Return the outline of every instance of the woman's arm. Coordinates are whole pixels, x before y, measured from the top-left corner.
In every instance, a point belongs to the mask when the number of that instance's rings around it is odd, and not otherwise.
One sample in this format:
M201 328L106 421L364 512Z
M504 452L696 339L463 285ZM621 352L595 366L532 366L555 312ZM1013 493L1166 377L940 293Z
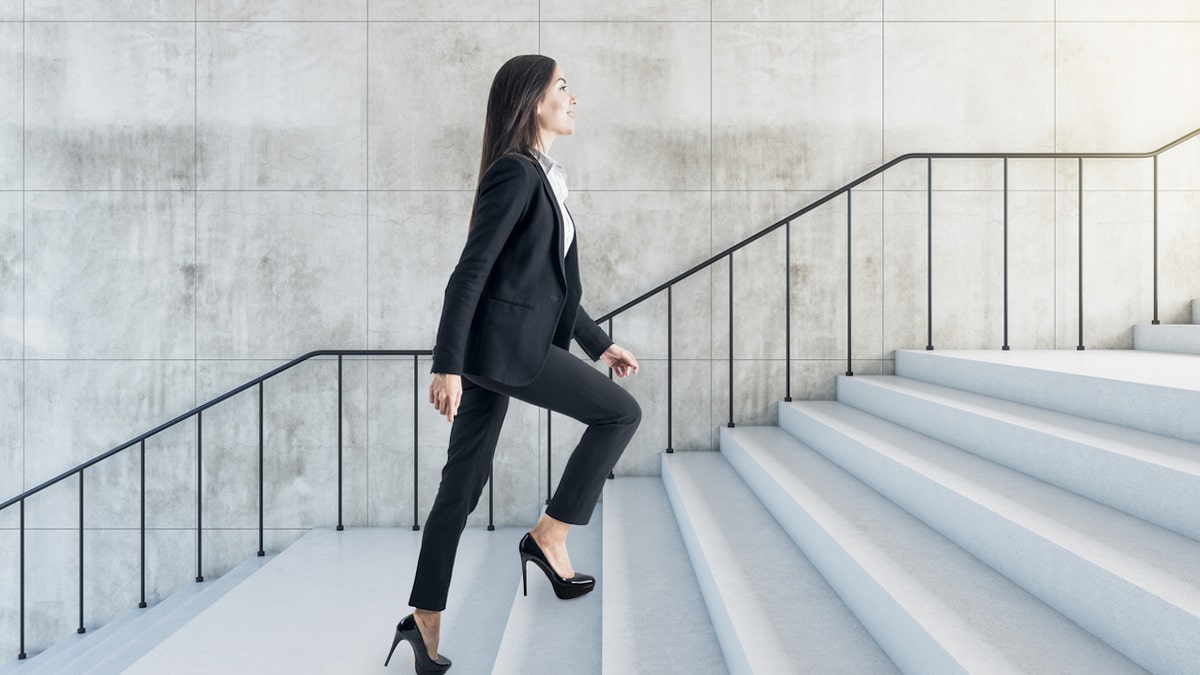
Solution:
M530 178L532 163L515 156L507 156L499 159L486 171L481 181L475 208L475 219L462 253L446 287L442 312L433 353L433 373L462 374L468 330L485 283L493 265L533 194Z
M594 362L600 359L603 354L613 343L605 331L601 329L580 304L576 316L573 331L573 336L581 347Z

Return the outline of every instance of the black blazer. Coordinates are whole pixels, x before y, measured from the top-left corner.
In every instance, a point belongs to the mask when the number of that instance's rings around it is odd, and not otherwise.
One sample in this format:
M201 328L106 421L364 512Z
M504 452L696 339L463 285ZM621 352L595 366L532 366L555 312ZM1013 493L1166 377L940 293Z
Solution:
M474 223L458 262L448 282L434 350L432 373L474 374L512 386L525 386L540 372L552 344L567 350L572 336L594 362L613 343L580 306L581 294L576 236L564 260L561 252L565 234L561 212L545 173L533 158L508 154L495 162L483 175L478 189Z

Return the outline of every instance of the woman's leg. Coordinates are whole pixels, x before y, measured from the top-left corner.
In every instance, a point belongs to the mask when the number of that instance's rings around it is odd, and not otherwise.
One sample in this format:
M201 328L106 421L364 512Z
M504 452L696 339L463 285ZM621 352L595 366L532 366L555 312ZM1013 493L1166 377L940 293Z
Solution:
M587 525L598 500L606 479L636 430L641 418L641 411L635 399L607 376L565 350L552 346L542 369L532 382L522 387L512 387L487 380L479 380L488 387L504 394L570 417L589 425L565 465L558 488L532 535L561 576L570 577L572 572L565 548L566 534L570 524Z
M432 658L436 658L436 648L440 632L440 613L445 607L458 545L468 516L475 509L488 478L495 449L507 409L509 397L477 385L464 377L462 398L451 431L447 461L442 471L442 479L430 513L425 523L420 552L409 604L418 610L414 615Z

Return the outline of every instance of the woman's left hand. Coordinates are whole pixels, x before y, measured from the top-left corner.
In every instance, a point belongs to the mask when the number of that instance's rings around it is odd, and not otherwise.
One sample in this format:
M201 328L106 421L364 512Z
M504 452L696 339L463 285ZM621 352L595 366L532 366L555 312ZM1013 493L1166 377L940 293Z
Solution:
M632 353L614 343L601 355L601 359L621 378L638 372L639 366Z

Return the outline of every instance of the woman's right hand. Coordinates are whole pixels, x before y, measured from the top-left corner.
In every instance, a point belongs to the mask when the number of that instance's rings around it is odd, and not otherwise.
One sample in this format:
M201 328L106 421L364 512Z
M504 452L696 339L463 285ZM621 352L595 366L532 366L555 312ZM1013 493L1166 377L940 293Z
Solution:
M461 376L456 374L435 373L429 389L429 400L441 415L445 416L448 422L452 422L457 412L462 396L462 389Z

